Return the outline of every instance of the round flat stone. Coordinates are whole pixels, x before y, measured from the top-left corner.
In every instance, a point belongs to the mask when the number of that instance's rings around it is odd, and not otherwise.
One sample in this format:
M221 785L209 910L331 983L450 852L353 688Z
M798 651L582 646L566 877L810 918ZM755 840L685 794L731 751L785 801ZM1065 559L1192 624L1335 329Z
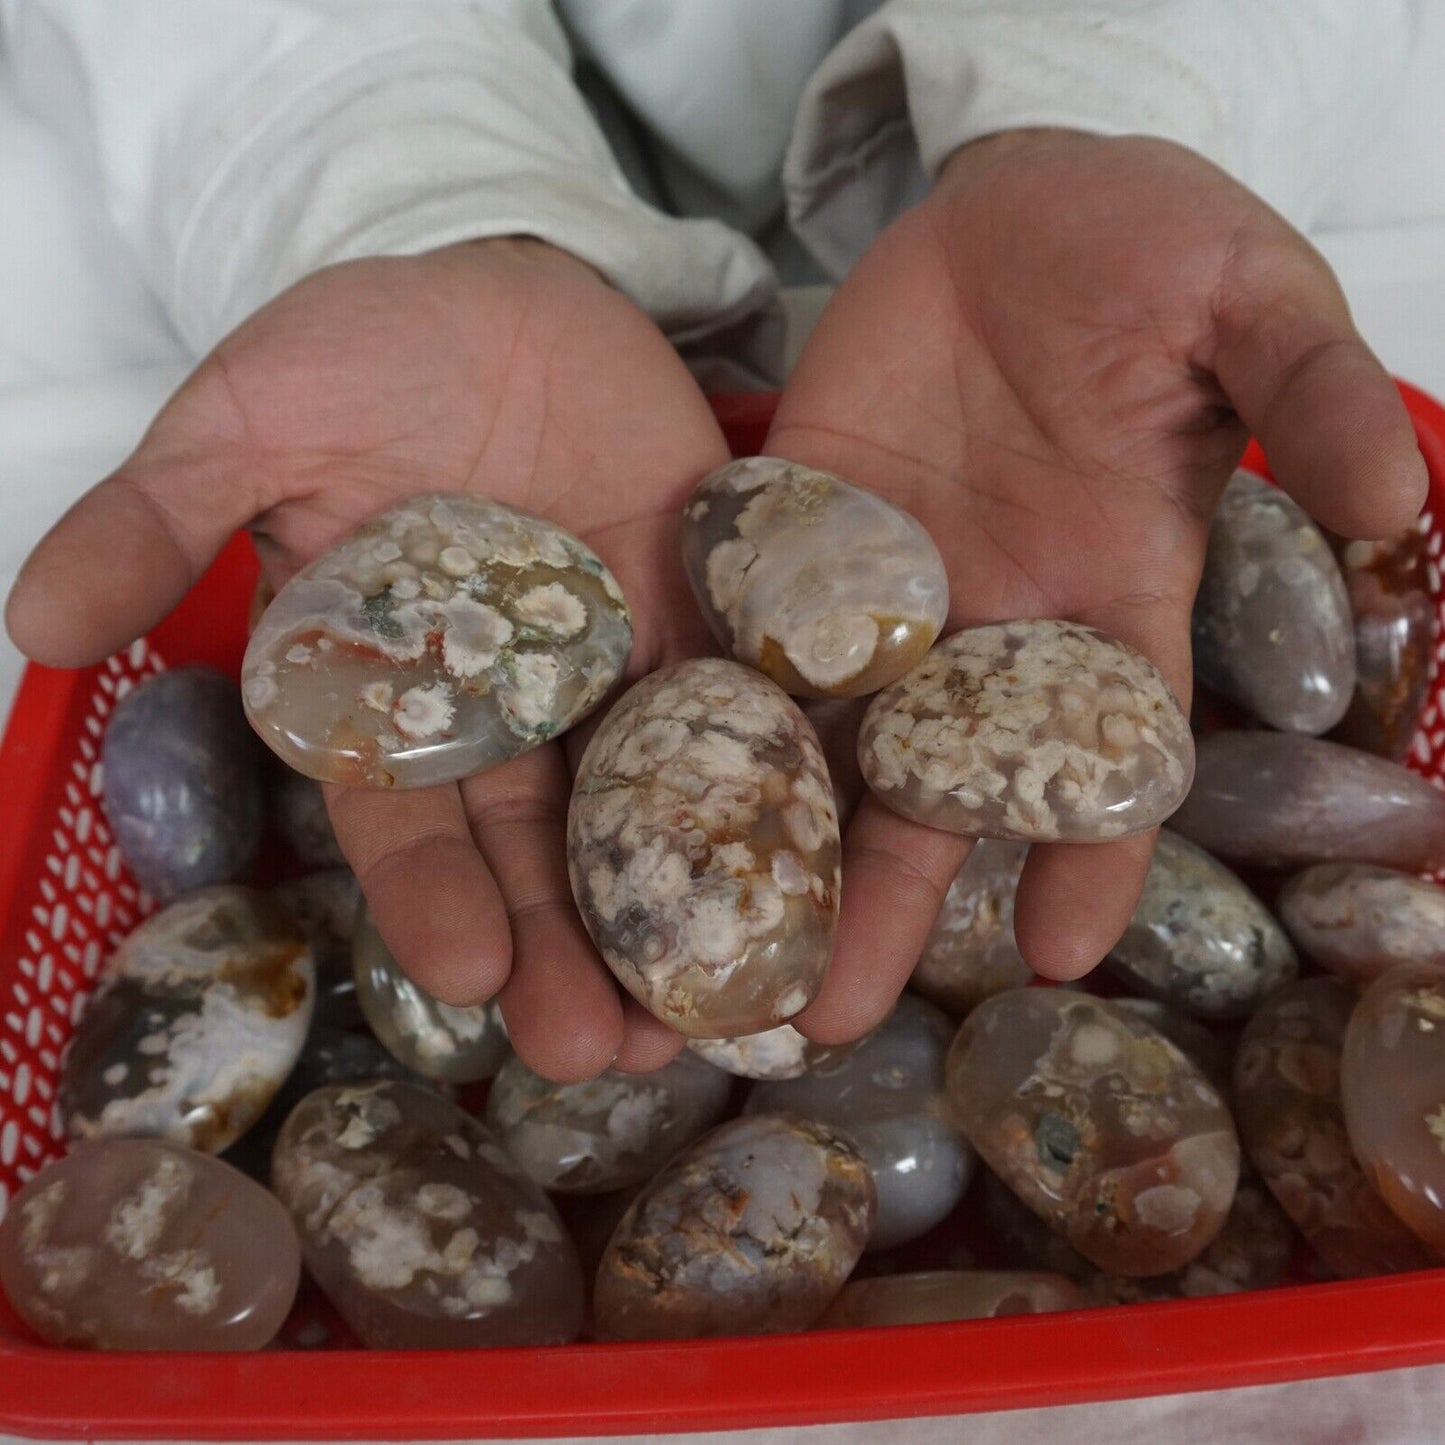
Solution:
M336 839L319 782L277 762L273 764L275 776L270 795L271 816L277 831L303 868L328 869L345 866L346 860Z
M1172 1005L1157 999L1126 996L1110 996L1108 1001L1112 1007L1130 1012L1175 1044L1205 1075L1224 1098L1228 1099L1233 1066L1233 1040L1184 1013Z
M687 1048L714 1066L736 1076L752 1079L788 1079L797 1077L841 1051L840 1046L825 1046L808 1039L791 1025L785 1024L760 1033L734 1038L709 1039L695 1038L687 1040Z
M348 867L324 869L286 882L272 890L275 898L301 925L307 936L316 968L317 986L316 1018L341 1027L353 1027L363 1021L357 997L352 962L353 935L361 905L360 885Z
M919 1324L1053 1312L1087 1307L1089 1302L1075 1283L1058 1274L1015 1271L930 1271L878 1277L848 1282L819 1322L819 1329Z

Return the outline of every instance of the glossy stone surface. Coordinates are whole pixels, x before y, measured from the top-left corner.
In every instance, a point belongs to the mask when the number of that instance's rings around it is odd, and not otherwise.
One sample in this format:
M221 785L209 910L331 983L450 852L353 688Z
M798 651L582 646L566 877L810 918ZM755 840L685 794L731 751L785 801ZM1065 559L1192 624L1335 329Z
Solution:
M348 867L325 869L278 885L272 894L301 925L307 935L316 967L317 987L316 1018L346 1028L362 1023L352 964L353 937L361 902L360 885Z
M0 1288L21 1318L51 1344L117 1350L229 1351L262 1349L282 1327L298 1287L301 1260L296 1234L283 1208L261 1187L218 1160L155 1140L111 1139L84 1144L44 1169L15 1195L0 1226Z
M1200 739L1194 787L1171 821L1171 828L1217 856L1270 867L1291 867L1326 861L1368 862L1410 871L1431 871L1445 866L1445 792L1389 760L1323 740L1262 731L1222 731Z
M300 1056L313 1009L316 975L304 931L270 896L244 887L220 885L187 895L145 921L118 948L81 1019L64 1062L58 1098L71 1138L145 1134L214 1153L227 1148L260 1116Z
M555 524L477 496L439 494L416 497L368 521L284 585L252 634L242 668L242 692L252 725L284 762L313 778L370 787L427 786L482 772L563 732L595 708L621 674L632 644L628 611L616 581L589 548Z
M308 1270L361 1341L373 1348L437 1348L567 1343L576 1336L583 1318L583 1284L575 1251L545 1193L522 1175L480 1122L432 1090L393 1081L322 1089L309 1095L288 1119L274 1152L273 1187L296 1221Z
M1174 1045L1135 1016L1095 998L1059 990L1025 989L994 996L965 1019L947 1059L948 1091L957 1119L982 1157L1027 1204L1100 1269L1124 1275L1152 1275L1180 1268L1200 1253L1220 1230L1234 1194L1239 1170L1239 1147L1225 1102L1204 1076Z
M716 1067L736 1076L752 1079L791 1079L806 1073L820 1062L837 1054L847 1046L825 1046L809 1040L791 1025L785 1024L760 1033L727 1039L688 1039L687 1048Z
M1216 1030L1183 1013L1171 1005L1156 999L1125 996L1109 997L1110 1006L1132 1013L1173 1043L1200 1069L1223 1097L1228 1100L1233 1068L1233 1046L1231 1040Z
M683 561L701 610L720 643L739 661L758 669L793 695L812 697L861 697L895 680L922 658L942 630L948 611L948 577L937 548L920 523L893 504L832 474L777 458L750 457L732 462L702 480L683 511Z
M1004 1271L929 1271L871 1278L848 1283L819 1322L819 1328L848 1328L916 1324L1053 1312L1086 1307L1090 1303L1075 1283L1061 1275L1040 1272Z
M1194 749L1187 720L1158 671L1140 654L1095 629L1064 621L1027 619L963 630L942 641L906 677L873 698L859 735L859 764L869 788L892 810L921 823L958 833L1023 841L1104 841L1153 828L1175 810L1190 785Z
M1127 983L1200 1019L1221 1020L1246 1017L1273 988L1297 975L1300 963L1286 934L1266 908L1234 874L1199 847L1165 829L1159 835L1141 899L1123 935L1107 957L1110 969Z
M1356 684L1354 626L1345 584L1326 537L1302 509L1279 488L1240 470L1226 487L1213 520L1206 560L1193 612L1193 657L1197 676L1207 686L1276 729L1320 735L1344 716Z
M841 849L837 811L817 735L799 709L774 683L732 661L699 659L657 671L634 686L614 707L592 739L578 767L569 813L567 848L572 889L586 927L609 967L638 1002L686 1037L735 1037L769 1030L800 1012L817 993L830 962L839 903Z
M815 1323L843 1285L862 1252L872 1226L875 1200L872 1176L860 1153L846 1136L822 1124L761 1115L727 1122L694 1143L642 1190L617 1228L599 1268L593 1302L597 1334L602 1339L660 1339L771 1333L804 1329Z
M1394 965L1408 962L1445 967L1445 888L1407 873L1368 864L1326 863L1309 868L1287 881L1276 902L1280 916L1302 953L1320 966L1362 988Z
M586 1082L561 1084L540 1077L514 1055L505 1062L491 1085L486 1106L486 1120L519 1167L534 1181L551 1191L589 1194L620 1190L648 1179L679 1150L716 1122L725 1110L732 1089L732 1077L684 1050L676 1059L652 1073L638 1074L609 1070Z
M1408 753L1427 701L1436 630L1436 610L1430 591L1425 533L1414 528L1402 536L1382 542L1335 540L1335 545L1350 600L1354 620L1358 681L1350 706L1335 734L1338 740L1401 762Z
M127 866L144 888L162 901L198 887L247 879L257 857L263 818L262 755L246 725L235 683L209 668L193 667L166 672L147 679L121 699L112 713L102 742L103 808Z
M989 996L1028 984L1034 974L1017 949L1013 926L1014 898L1028 849L1025 844L986 839L980 840L952 882L909 983L913 989L959 1020Z
M277 831L305 869L327 869L344 866L346 861L335 836L319 782L287 766L274 763L275 776L270 797L272 817Z
M1267 1002L1245 1028L1236 1057L1234 1103L1241 1139L1255 1168L1327 1269L1338 1277L1351 1278L1427 1267L1435 1261L1388 1209L1359 1166L1346 1133L1340 1086L1340 1056L1346 1028L1356 1001L1353 989L1338 979L1317 977L1294 982ZM1381 1095L1393 1099L1395 1080Z
M793 1080L759 1083L749 1092L745 1114L777 1114L816 1120L843 1129L858 1146L873 1174L877 1192L877 1213L868 1249L885 1250L921 1236L947 1216L962 1197L974 1169L973 1149L948 1117L943 1095L945 1059L955 1030L945 1015L922 999L904 995L883 1023L844 1054Z
M1445 1260L1445 969L1406 963L1380 976L1360 997L1346 1029L1340 1064L1340 1083L1348 1138L1363 1169L1394 1214Z
M353 962L358 1002L369 1026L387 1049L408 1068L431 1079L460 1084L494 1077L510 1051L506 1031L495 1001L475 1007L457 1007L441 1002L408 978L366 912L358 916L353 939Z

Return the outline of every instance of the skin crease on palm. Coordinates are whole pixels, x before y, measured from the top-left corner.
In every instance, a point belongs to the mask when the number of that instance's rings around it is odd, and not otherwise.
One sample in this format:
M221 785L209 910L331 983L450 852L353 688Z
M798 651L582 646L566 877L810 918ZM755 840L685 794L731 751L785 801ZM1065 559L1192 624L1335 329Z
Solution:
M1197 156L1161 141L1019 131L973 143L949 160L931 196L881 235L833 297L782 397L766 451L836 471L900 503L927 526L950 568L950 629L1018 615L1075 618L1125 638L1152 657L1187 707L1190 689L1188 622L1212 509L1250 430L1261 436L1283 485L1324 525L1355 538L1391 535L1419 513L1427 483L1409 421L1386 374L1355 333L1336 282L1317 252L1261 202ZM594 546L622 582L637 626L629 681L668 662L714 650L686 586L677 545L681 501L728 453L704 398L653 322L580 262L538 241L506 239L459 245L422 256L349 262L306 278L235 331L177 392L127 463L73 507L31 555L9 600L8 628L25 653L56 666L92 663L140 634L170 609L236 527L251 526L268 578L276 585L374 511L421 490L473 490L557 520ZM682 1041L620 994L592 949L573 905L562 852L569 781L588 727L461 785L389 794L327 789L337 832L389 945L417 980L447 1001L473 1004L497 993L517 1051L539 1073L562 1079L661 1065ZM882 1019L905 982L969 841L907 823L866 797L853 811L846 838L842 920L828 984L797 1024L823 1042L855 1038ZM1120 935L1144 881L1152 837L1100 845L1035 847L1021 883L1016 920L1021 949L1040 974L1067 979L1088 971ZM845 724L829 760L850 754Z

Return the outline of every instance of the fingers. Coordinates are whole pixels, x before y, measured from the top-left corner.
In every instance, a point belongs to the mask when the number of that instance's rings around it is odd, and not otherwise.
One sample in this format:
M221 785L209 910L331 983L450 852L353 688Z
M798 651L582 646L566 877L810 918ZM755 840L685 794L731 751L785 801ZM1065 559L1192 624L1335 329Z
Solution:
M631 997L623 996L622 1003L624 1031L622 1042L612 1066L620 1071L641 1074L663 1067L680 1053L685 1042L682 1036L647 1011Z

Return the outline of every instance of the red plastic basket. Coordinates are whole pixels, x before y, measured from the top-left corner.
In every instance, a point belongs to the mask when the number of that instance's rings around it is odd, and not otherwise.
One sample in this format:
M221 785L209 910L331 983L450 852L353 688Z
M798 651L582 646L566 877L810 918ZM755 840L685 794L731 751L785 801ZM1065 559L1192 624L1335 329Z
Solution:
M97 1354L38 1346L0 1302L0 1431L57 1438L288 1439L427 1439L735 1428L943 1414L1252 1384L1445 1361L1445 1270L1358 1282L1288 1287L1246 1295L954 1324L715 1341L418 1354L272 1351L247 1356ZM175 663L206 662L237 672L256 562L247 539L238 536L180 607L144 640L98 667L71 673L28 667L0 751L0 793L9 799L0 855L0 1202L61 1149L54 1090L62 1049L103 958L149 905L122 867L99 806L98 746L110 708L139 678ZM1432 477L1428 521L1434 595L1445 603L1436 568L1445 534L1445 409L1402 385ZM1437 663L1434 694L1411 765L1445 786L1445 673ZM771 398L720 399L717 410L736 452L755 451L766 434Z

